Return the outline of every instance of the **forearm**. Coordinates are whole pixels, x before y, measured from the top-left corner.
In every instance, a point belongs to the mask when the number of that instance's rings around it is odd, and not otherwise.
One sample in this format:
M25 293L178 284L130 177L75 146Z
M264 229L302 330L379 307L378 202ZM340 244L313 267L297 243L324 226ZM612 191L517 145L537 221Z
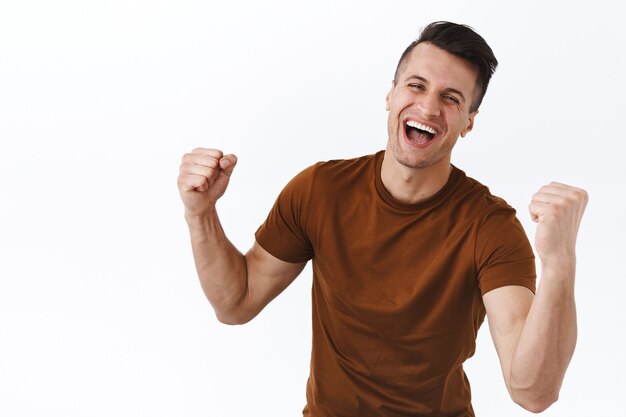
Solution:
M511 361L510 378L510 386L512 397L522 404L534 404L530 407L540 411L556 401L563 379L576 345L577 329L574 290L575 260L562 261L557 265L542 264L542 273L539 287L533 301Z
M247 293L247 273L245 256L227 239L220 222L214 206L207 215L201 216L185 215L189 228L196 269L203 291L214 309L219 320L229 324L239 322L236 318L237 307L241 304Z

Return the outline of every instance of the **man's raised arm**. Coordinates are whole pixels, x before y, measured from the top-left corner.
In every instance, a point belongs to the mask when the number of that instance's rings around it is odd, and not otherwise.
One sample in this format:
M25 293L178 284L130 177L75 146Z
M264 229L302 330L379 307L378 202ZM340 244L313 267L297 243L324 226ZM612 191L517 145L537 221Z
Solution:
M483 296L491 332L500 360L507 387L514 401L532 412L541 412L557 400L563 379L576 345L577 327L574 287L576 259L575 248L578 229L588 200L587 194L584 190L557 183L552 183L543 187L534 195L529 208L533 220L537 223L535 247L541 262L541 279L535 296L527 288L519 286L506 286L490 291Z
M299 275L306 263L288 263L274 257L255 242L253 246L245 256L228 240L220 223L216 209L216 202L224 194L237 161L235 154L224 155L220 150L198 148L183 156L178 179L178 187L185 209L185 217L189 227L195 265L204 293L214 309L217 317L222 322L228 324L242 324L252 319L274 298L279 294Z

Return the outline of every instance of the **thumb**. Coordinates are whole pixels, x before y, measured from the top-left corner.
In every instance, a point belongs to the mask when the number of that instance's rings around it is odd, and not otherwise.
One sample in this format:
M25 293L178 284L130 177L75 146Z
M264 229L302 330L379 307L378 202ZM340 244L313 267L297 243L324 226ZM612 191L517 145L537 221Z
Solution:
M232 173L237 162L237 157L233 154L229 154L224 156L220 159L219 164L221 171L221 173L229 177Z

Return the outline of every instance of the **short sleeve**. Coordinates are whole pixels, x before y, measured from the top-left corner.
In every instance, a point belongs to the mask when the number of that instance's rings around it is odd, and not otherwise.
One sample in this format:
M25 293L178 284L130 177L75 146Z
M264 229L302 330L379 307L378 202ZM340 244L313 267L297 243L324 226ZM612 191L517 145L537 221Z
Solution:
M516 216L513 208L506 206L492 211L484 217L478 230L476 245L476 260L478 273L479 287L482 295L496 288L509 285L517 285L527 287L534 293L536 289L536 280L535 259L533 251L527 236L522 226Z
M310 260L313 255L312 247L305 231L306 216L309 203L315 165L302 171L291 180L280 193L266 220L255 233L257 243L274 256L286 262L298 263Z

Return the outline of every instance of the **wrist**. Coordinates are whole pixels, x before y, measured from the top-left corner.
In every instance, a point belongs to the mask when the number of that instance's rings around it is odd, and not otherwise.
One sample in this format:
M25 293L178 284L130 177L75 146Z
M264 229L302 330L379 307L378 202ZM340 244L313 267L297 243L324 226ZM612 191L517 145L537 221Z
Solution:
M214 216L217 217L217 212L214 205L212 205L201 211L196 211L190 210L186 208L184 215L185 219L189 225L196 224L202 224L207 222L211 220Z
M545 259L541 258L541 279L557 280L562 281L569 281L573 282L575 275L576 263L576 259L574 255L568 256L559 257L554 259L550 258Z

